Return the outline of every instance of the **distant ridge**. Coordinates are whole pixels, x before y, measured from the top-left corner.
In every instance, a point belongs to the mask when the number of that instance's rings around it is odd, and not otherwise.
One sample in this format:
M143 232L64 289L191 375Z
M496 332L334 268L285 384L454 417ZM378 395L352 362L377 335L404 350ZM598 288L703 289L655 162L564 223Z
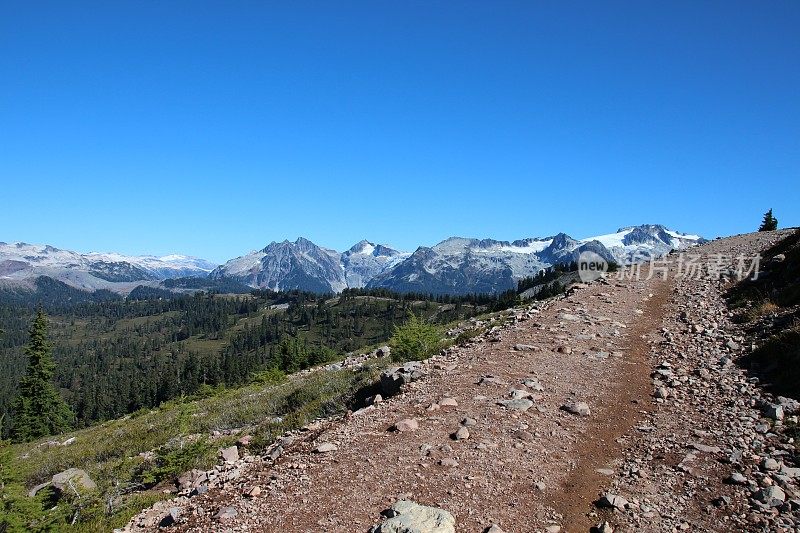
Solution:
M641 258L664 255L673 249L683 249L705 241L700 236L681 233L655 223L620 228L616 232L578 240L566 234L509 241L458 237L451 237L431 247L420 246L413 253L400 251L386 245L363 240L343 252L322 247L303 237L290 241L275 242L218 266L202 259L176 254L164 256L130 256L114 253L79 253L50 246L21 243L0 243L0 285L27 283L43 275L82 290L104 289L126 294L141 285L170 289L198 290L203 288L203 282L164 283L179 278L206 278L211 286L226 287L226 281L251 287L283 291L296 289L320 293L337 293L347 288L386 288L400 292L419 292L440 294L497 293L514 287L517 281L556 264L574 261L582 251L592 251L609 260L625 263Z

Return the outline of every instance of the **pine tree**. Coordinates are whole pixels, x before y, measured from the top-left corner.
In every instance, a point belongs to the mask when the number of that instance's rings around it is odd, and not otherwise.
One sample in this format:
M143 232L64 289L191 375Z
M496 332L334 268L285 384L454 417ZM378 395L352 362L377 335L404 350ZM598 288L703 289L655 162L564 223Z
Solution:
M773 231L777 229L778 225L778 221L773 215L772 209L769 209L765 214L761 226L759 227L759 231Z
M46 337L47 319L43 311L39 310L29 331L30 339L24 350L29 360L27 370L19 385L19 394L14 406L15 418L13 426L13 437L19 441L26 441L63 432L69 429L74 416L67 404L60 396L53 383L55 365L51 353L51 346Z

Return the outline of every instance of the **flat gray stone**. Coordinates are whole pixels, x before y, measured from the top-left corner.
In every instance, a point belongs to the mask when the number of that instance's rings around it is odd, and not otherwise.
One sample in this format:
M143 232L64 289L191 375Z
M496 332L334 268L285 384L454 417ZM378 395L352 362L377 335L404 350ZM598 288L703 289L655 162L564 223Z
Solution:
M399 500L390 508L394 516L385 521L376 531L380 533L455 533L455 520L452 514L444 510L435 507L423 506L411 501Z
M504 400L498 403L512 410L524 412L531 408L534 404L530 399L519 398L521 399Z
M314 451L317 453L326 453L334 451L336 451L338 448L335 444L331 443L324 443L317 446L317 447Z

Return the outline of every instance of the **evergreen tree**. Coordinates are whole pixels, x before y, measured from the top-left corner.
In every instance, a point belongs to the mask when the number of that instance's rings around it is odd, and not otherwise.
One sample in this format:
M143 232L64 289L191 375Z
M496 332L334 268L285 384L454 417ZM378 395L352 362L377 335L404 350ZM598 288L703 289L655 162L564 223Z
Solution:
M16 416L14 422L13 433L15 440L26 441L49 435L60 433L68 429L74 416L65 401L61 398L52 381L55 368L51 353L51 346L46 337L47 319L43 311L39 310L29 331L29 341L25 348L25 353L28 358L27 370L19 385L19 395L15 403L14 409Z
M765 214L761 226L759 227L759 231L773 231L777 229L778 225L778 221L773 215L772 209L769 209Z

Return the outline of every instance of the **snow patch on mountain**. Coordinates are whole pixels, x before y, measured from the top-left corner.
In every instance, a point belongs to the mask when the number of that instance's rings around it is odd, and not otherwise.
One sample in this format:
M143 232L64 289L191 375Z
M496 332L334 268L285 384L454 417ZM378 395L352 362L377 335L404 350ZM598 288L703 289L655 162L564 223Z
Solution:
M47 276L81 289L92 290L104 288L115 289L115 283L127 289L130 284L136 282L152 282L181 277L207 275L216 265L203 259L175 254L160 257L152 256L133 256L116 253L104 253L100 252L82 253L61 249L48 245L19 243L0 243L0 278L13 281L21 281L43 276Z
M456 237L449 238L430 248L421 247L407 259L377 275L368 283L367 287L383 287L402 292L427 292L443 294L462 294L474 292L497 292L514 288L518 280L530 276L554 265L576 261L582 252L591 251L608 260L623 264L663 255L674 249L681 249L703 242L700 237L669 230L660 225L644 225L620 229L614 233L577 240L563 233L551 237L522 239L514 242Z

